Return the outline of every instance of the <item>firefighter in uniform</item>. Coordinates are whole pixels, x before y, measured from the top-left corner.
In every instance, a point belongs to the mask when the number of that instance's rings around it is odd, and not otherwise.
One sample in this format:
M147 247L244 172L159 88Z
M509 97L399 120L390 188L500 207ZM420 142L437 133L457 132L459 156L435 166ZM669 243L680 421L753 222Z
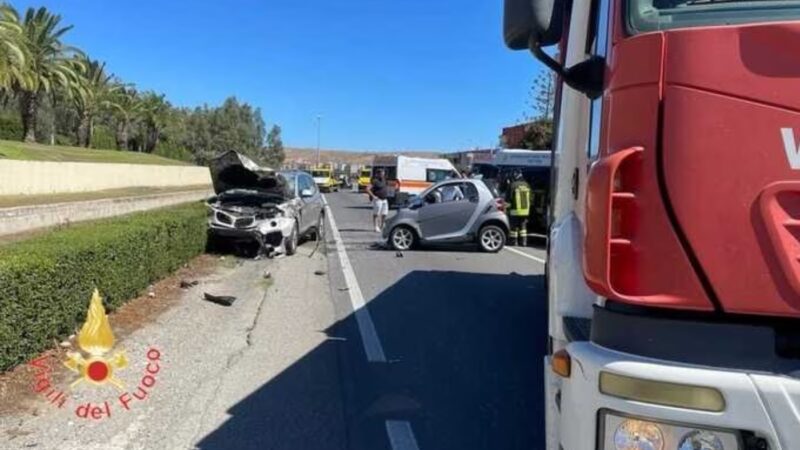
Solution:
M521 171L515 170L511 175L512 180L506 191L506 199L509 205L508 209L510 228L510 242L512 246L520 245L527 246L527 227L531 206L531 187L523 178Z

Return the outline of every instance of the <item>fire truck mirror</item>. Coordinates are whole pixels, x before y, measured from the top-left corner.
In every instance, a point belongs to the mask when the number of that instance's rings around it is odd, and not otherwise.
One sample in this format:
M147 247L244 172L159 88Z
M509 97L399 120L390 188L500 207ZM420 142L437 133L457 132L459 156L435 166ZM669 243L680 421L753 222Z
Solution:
M529 49L533 40L538 46L549 46L560 42L562 29L564 4L564 0L505 0L504 11L504 36L506 44L509 48L516 50Z

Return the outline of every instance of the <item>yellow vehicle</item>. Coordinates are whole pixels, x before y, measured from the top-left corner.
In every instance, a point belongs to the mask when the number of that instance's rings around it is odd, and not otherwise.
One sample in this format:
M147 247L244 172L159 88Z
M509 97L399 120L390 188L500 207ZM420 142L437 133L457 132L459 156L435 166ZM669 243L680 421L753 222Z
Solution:
M358 187L359 191L365 191L369 185L371 180L371 175L372 171L370 166L366 166L360 169L358 181Z
M339 181L334 176L334 172L331 166L326 165L324 166L319 166L312 168L311 173L315 183L322 192L329 192L338 191L339 187Z

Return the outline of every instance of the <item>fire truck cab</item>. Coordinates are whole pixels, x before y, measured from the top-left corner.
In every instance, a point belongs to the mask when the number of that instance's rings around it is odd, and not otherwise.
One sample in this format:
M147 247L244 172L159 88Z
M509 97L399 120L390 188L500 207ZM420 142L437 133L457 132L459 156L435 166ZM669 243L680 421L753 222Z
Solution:
M800 0L505 0L504 37L509 48L528 50L558 77L547 271L550 351L545 361L546 439L549 450L800 450L800 153L798 137L800 123Z

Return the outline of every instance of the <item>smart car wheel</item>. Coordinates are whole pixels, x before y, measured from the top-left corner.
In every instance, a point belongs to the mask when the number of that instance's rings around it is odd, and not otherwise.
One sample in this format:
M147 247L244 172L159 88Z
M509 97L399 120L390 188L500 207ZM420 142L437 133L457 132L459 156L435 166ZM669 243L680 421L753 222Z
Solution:
M495 225L486 225L480 229L478 236L478 242L482 250L486 252L495 253L500 251L504 247L506 239L506 235L503 229Z
M389 236L389 242L393 249L401 251L412 249L415 244L416 236L412 230L405 226L396 226L391 232Z
M285 247L286 255L290 256L295 254L297 250L299 238L299 232L297 223L295 223L292 232L288 238L287 236L285 243Z

